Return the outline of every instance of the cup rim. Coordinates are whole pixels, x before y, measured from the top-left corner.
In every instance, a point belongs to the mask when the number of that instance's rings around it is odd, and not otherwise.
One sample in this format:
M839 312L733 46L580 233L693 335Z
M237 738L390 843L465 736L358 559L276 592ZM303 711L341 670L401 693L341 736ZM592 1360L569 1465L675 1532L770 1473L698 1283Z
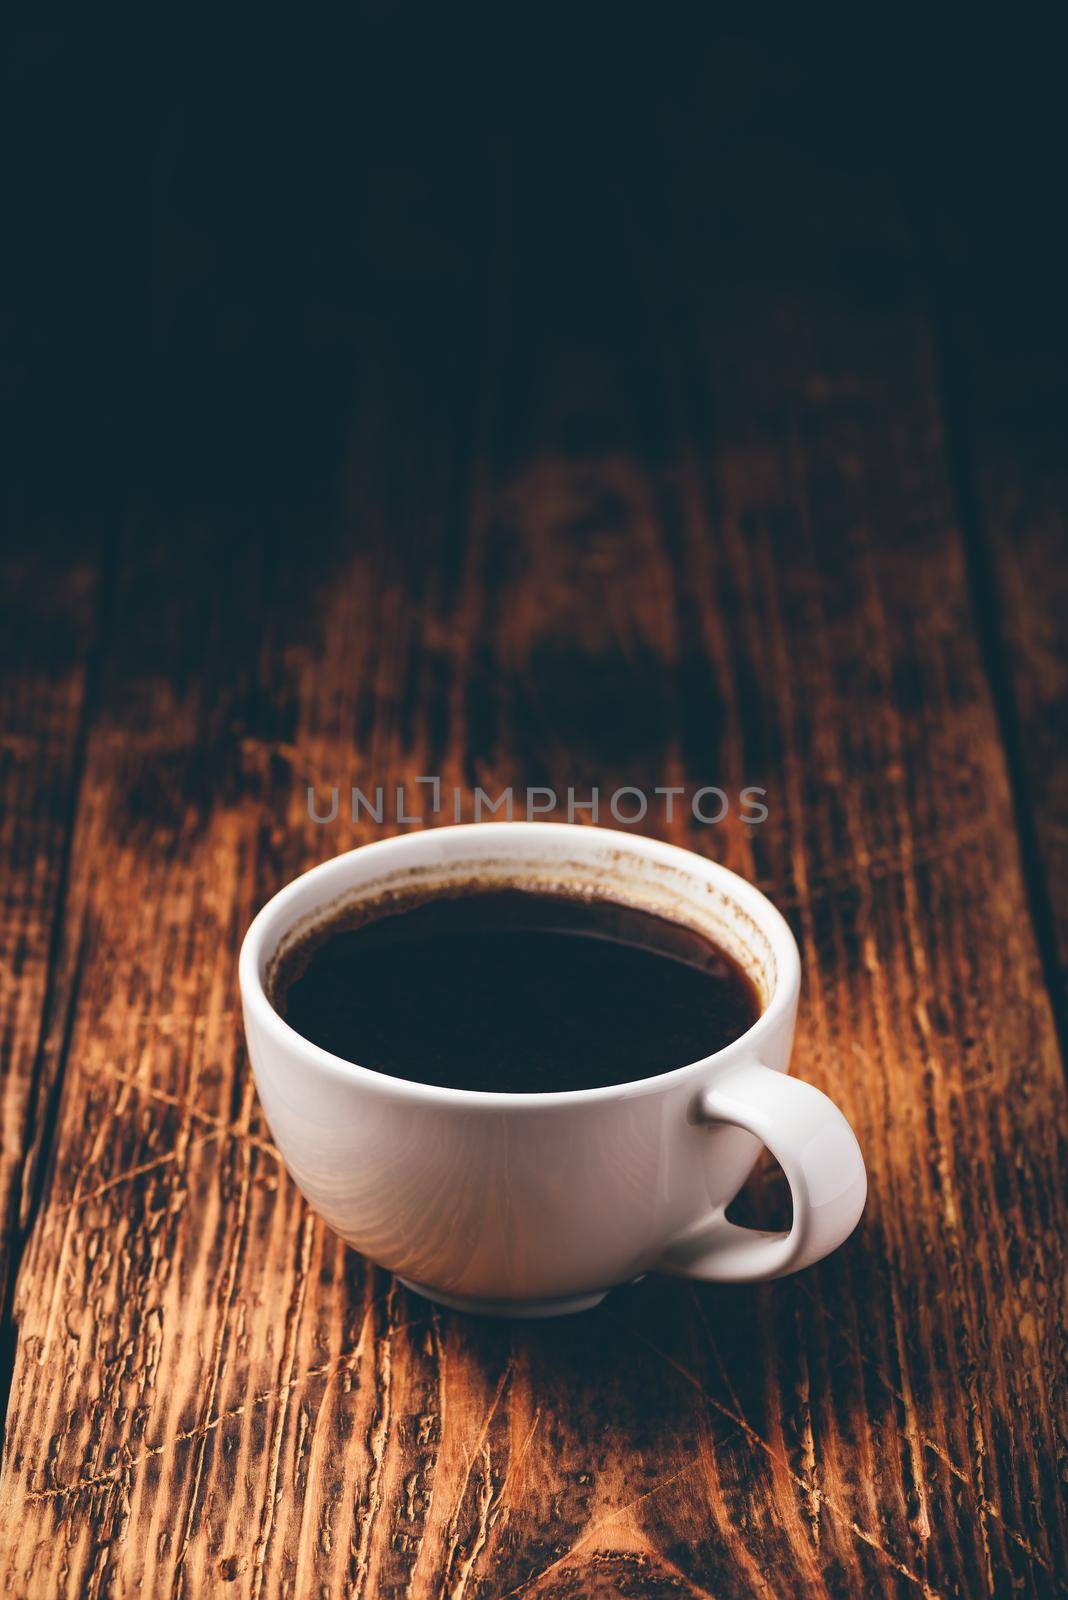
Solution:
M562 844L580 834L594 834L613 848L683 871L715 885L744 909L768 940L775 960L776 982L768 1003L749 1029L710 1055L649 1077L587 1088L521 1093L440 1086L401 1078L347 1060L313 1043L291 1026L271 1005L259 970L263 941L312 879L330 880L342 861L371 852L382 855L413 836L409 832L370 842L321 862L290 881L264 904L246 931L239 954L239 985L244 1011L281 1049L299 1052L311 1066L351 1085L430 1105L518 1111L525 1107L546 1109L630 1098L670 1088L742 1052L760 1059L760 1046L795 1003L800 983L800 954L792 931L777 906L752 883L721 864L695 852L646 835L578 823L494 821L451 825L430 829L437 839L494 830L555 835ZM335 896L324 895L324 907Z

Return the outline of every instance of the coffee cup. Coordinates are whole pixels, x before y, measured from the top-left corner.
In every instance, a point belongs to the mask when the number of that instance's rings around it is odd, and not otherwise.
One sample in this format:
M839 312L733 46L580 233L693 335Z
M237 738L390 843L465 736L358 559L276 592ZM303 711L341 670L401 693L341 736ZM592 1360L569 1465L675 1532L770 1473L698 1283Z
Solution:
M800 954L786 921L760 890L726 868L689 851L631 833L578 825L502 821L425 830L374 842L317 866L282 889L256 916L243 942L238 969L250 1062L269 1127L287 1168L309 1203L343 1239L417 1293L447 1306L490 1315L547 1316L588 1309L614 1287L656 1271L712 1282L760 1281L796 1271L828 1255L850 1235L863 1211L867 1177L856 1138L842 1113L820 1090L788 1075L800 986ZM524 1094L453 1088L396 1078L334 1055L297 1033L271 1003L272 976L292 943L346 907L396 891L436 894L470 881L603 898L639 908L706 934L745 969L760 995L760 1016L744 1034L713 1054L646 1078L593 1088ZM731 1223L725 1215L764 1145L778 1160L789 1182L794 1214L788 1231L772 1234ZM471 1016L471 1051L479 1050L478 1016Z

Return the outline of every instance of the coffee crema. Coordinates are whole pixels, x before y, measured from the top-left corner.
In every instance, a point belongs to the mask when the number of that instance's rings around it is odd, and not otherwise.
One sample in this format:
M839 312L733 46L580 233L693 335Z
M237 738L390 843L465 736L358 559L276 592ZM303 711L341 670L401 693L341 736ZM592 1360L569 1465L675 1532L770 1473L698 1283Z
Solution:
M344 912L309 931L286 950L268 987L274 1008L302 1036L336 1056L393 1077L440 1087L525 1094L616 1085L665 1073L710 1055L738 1038L756 1021L762 1009L755 985L734 958L699 931L626 904L559 893L476 884L388 902L364 921Z

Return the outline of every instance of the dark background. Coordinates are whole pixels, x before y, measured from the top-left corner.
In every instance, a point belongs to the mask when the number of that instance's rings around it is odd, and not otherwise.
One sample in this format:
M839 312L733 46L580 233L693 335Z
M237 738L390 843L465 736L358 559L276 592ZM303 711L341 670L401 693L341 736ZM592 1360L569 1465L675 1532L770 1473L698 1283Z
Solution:
M702 305L741 286L812 290L878 304L923 301L934 307L959 444L967 446L969 397L978 383L995 398L1005 427L1047 431L1063 419L1063 30L1039 19L1002 26L950 17L902 29L887 15L816 34L798 26L710 26L697 7L633 21L611 13L448 17L359 18L338 35L311 23L198 31L36 20L10 42L4 74L7 266L3 332L13 537L55 536L75 505L110 523L131 500L172 513L234 503L252 512L262 541L268 508L326 495L362 362L386 360L424 426L458 406L487 358L497 366L512 448L524 445L523 399L547 353L595 347L622 365L656 367L668 346L682 359ZM644 427L649 448L665 418L653 394Z

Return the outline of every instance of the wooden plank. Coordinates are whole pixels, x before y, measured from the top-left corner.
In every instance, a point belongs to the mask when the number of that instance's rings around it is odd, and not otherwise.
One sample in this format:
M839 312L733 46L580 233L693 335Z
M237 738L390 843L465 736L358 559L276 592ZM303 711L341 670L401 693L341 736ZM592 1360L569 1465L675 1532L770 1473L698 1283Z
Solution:
M99 574L95 550L73 555L64 539L38 531L21 555L7 550L0 561L0 846L4 867L4 906L0 935L0 1313L5 1318L0 1363L0 1390L5 1396L15 1347L6 1318L11 1257L17 1258L32 1220L61 1073L65 1038L76 989L77 949L68 949L63 960L58 936L85 728L90 659L97 625Z
M19 1352L9 1412L0 1571L16 1595L155 1594L666 1595L1051 1594L1067 1553L1056 1493L1063 1446L1064 1087L1019 869L1005 766L971 616L924 321L907 312L834 314L809 301L727 305L697 352L669 327L668 358L622 334L630 287L591 318L584 340L554 344L519 292L472 398L464 339L372 371L351 439L344 506L324 499L310 463L302 501L254 507L255 541L226 542L232 512L149 528L123 551L118 606L127 622L104 661L72 851L67 919L86 936L55 1163L18 1293ZM776 1285L716 1290L647 1279L573 1323L501 1327L430 1309L341 1247L307 1212L276 1160L255 1105L241 1044L232 962L254 907L293 873L373 831L307 818L306 783L398 783L429 772L452 784L764 784L771 816L759 829L649 817L647 827L723 858L768 886L794 919L807 974L796 1070L833 1094L854 1120L871 1165L871 1204L859 1235L820 1269ZM772 1177L751 1201L758 1215L782 1199Z
M957 40L938 47L938 83L950 78L960 85L959 114L946 123L945 137L918 140L911 187L921 255L927 267L939 354L940 379L958 510L968 553L976 615L1013 783L1021 857L1047 981L1058 1017L1062 1054L1068 1044L1068 767L1063 730L1068 716L1068 657L1064 621L1068 600L1068 483L1063 462L1068 413L1068 312L1063 291L1066 261L1056 210L1048 201L1059 180L1058 108L1043 82L1060 54L1036 36L1023 45L1032 70L1017 74L1001 39L973 37L960 57ZM986 111L1007 83L1020 84L1011 115L999 125Z
M1067 344L1059 276L1055 284L1032 278L1021 292L1024 309L1007 325L992 314L1005 282L1000 274L996 284L983 277L947 308L942 337L947 408L960 444L957 466L973 562L973 581L983 622L990 673L999 694L999 715L1015 775L1021 851L1050 987L1055 999L1063 1043L1068 1034L1068 773L1064 733L1068 720L1068 485L1063 443L1068 425L1068 394L1064 379Z
M1048 454L1036 464L1029 450L1021 454L992 442L983 452L980 486L985 516L993 534L993 561L1015 698L1021 725L1027 794L1034 834L1052 925L1062 1007L1068 966L1068 919L1064 890L1068 882L1068 764L1065 759L1064 727L1068 721L1068 664L1064 620L1068 612L1068 479L1061 461Z

